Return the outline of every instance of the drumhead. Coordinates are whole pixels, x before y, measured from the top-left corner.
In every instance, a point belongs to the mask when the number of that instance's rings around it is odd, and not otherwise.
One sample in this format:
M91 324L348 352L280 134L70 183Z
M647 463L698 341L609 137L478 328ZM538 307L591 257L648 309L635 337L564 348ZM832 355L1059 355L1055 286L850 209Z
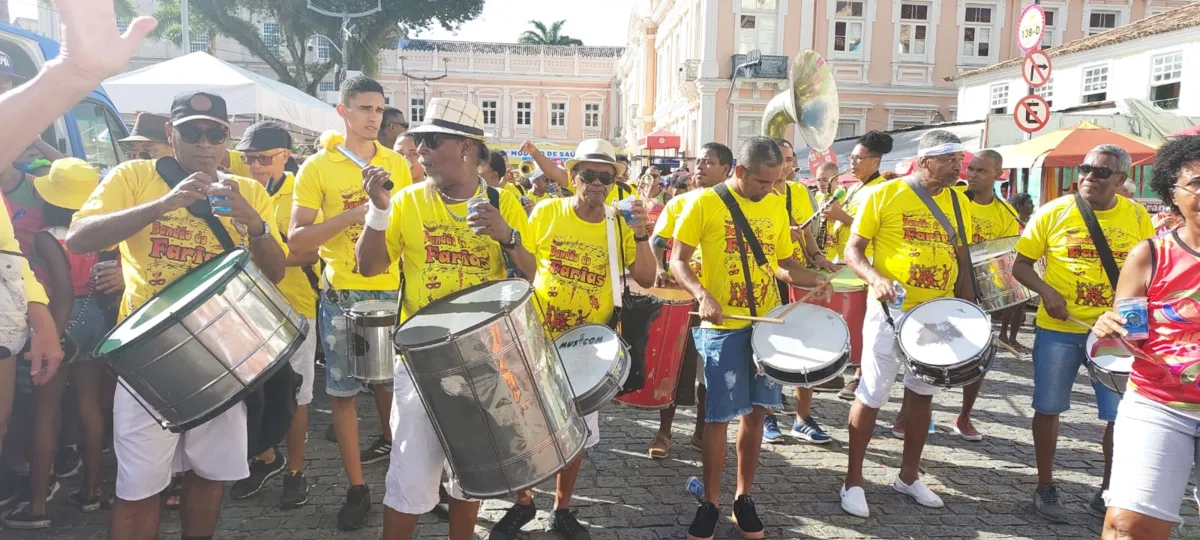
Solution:
M694 300L690 293L679 287L658 287L646 289L639 286L630 279L628 282L629 290L635 294L655 297L666 303L675 304L692 304Z
M555 341L555 346L563 363L576 397L581 397L600 386L617 361L623 346L616 332L609 327L597 324L584 324L562 334Z
M846 265L835 271L831 272L826 270L817 270L817 272L830 281L834 292L852 292L866 290L868 287L865 281L860 278ZM800 288L806 290L811 290L811 288Z
M849 330L839 314L825 307L809 304L798 304L783 317L784 323L756 323L752 331L751 342L753 352L765 366L787 373L810 373L832 365L845 355L849 349ZM765 316L777 319L790 306L778 306Z
M1018 236L1011 236L970 244L971 258L976 262L1002 255L1015 252Z
M953 366L980 355L991 344L992 332L990 317L975 304L957 298L942 298L923 303L910 310L897 323L899 344L904 353L913 360L930 366L941 367Z
M97 355L111 354L123 346L132 343L140 337L151 337L161 333L161 327L167 324L179 313L189 313L198 305L209 298L234 278L250 262L250 253L243 249L234 249L198 266L169 284L110 331L102 340L96 351Z
M442 341L450 336L462 334L478 328L508 313L515 307L524 303L531 295L531 285L525 280L507 279L482 284L457 292L430 304L419 310L405 321L396 331L393 340L396 347L413 348Z
M1132 356L1103 355L1093 357L1092 352L1094 346L1099 340L1093 333L1089 332L1085 346L1085 352L1090 362L1097 367L1109 372L1127 374L1131 372L1134 359Z

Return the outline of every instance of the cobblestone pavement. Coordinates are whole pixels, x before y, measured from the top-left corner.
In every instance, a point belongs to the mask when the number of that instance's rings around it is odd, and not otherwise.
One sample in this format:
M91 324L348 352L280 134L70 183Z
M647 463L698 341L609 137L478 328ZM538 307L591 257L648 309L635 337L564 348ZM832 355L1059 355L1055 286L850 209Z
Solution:
M1055 525L1033 515L1031 496L1036 481L1031 433L1031 360L1001 353L978 401L974 424L988 437L982 442L964 442L950 430L962 398L956 390L935 397L934 418L938 427L925 449L922 471L924 481L946 501L945 509L922 508L887 487L897 474L903 442L889 435L898 408L902 385L895 385L891 402L882 412L866 461L867 495L872 511L870 519L853 518L840 510L838 494L846 464L848 404L829 394L817 394L815 410L822 424L830 430L836 442L822 447L792 441L764 447L754 497L771 538L1098 538L1100 521L1085 513L1085 505L1100 483L1103 461L1099 443L1102 433L1086 373L1079 374L1072 395L1073 410L1063 415L1056 469L1063 500L1076 515L1070 525ZM699 474L700 453L687 444L694 416L683 410L675 429L676 443L668 460L652 461L645 455L657 424L658 414L610 405L601 412L602 442L588 455L578 484L575 504L581 521L590 524L593 538L626 540L683 539L697 504L683 489L687 477ZM229 540L379 539L386 461L365 467L375 504L368 529L350 533L336 531L336 515L344 495L344 479L335 446L323 437L329 418L329 400L320 394L313 409L307 473L314 484L308 505L290 512L276 508L282 482L277 478L251 501L225 501L217 538ZM56 527L39 533L3 531L0 537L16 539L105 539L106 512L81 515L65 504L65 495L79 479L70 479L50 508ZM380 432L369 396L359 400L361 437L365 442ZM477 537L483 538L509 505L506 501L487 501L481 514ZM445 538L449 527L433 515L426 515L417 531L420 538ZM1188 499L1183 506L1187 533L1200 534L1196 505ZM549 539L547 512L526 528L530 539ZM162 538L179 538L178 515L164 512ZM537 503L542 510L552 506L553 482L538 489ZM733 466L727 469L723 494L726 514L733 496ZM741 538L724 517L717 538ZM1026 333L1021 340L1028 346L1032 337Z

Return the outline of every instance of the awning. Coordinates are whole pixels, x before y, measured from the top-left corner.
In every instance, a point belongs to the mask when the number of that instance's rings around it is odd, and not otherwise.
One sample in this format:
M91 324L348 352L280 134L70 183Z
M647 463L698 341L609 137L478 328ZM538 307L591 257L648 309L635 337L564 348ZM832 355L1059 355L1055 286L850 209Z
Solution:
M664 129L660 129L651 133L638 141L639 147L648 150L677 150L681 144L681 137Z
M1102 144L1115 144L1130 153L1133 165L1145 165L1153 163L1160 142L1153 141L1103 128L1089 122L1080 122L1079 124L1042 135L1021 143L1006 146L994 149L1003 155L1005 168L1064 167L1075 167L1081 164L1090 150Z

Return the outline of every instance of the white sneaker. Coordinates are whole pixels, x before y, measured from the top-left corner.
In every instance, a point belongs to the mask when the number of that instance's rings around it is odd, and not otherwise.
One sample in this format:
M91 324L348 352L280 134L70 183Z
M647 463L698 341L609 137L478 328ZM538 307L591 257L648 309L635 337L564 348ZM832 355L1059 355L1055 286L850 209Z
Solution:
M900 493L910 496L919 504L926 507L935 508L939 508L944 507L944 503L940 497L933 492L919 479L915 481L912 485L905 484L901 479L897 478L892 484L893 489Z
M863 488L858 486L852 487L848 489L843 485L840 492L841 502L841 508L849 514L863 518L868 518L870 513L869 508L865 496L865 492Z

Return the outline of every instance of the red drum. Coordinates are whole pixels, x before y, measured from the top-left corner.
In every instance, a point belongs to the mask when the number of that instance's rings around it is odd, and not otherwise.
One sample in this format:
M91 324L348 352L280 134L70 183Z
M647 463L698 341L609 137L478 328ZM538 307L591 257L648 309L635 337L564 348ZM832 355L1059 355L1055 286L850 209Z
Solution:
M651 410L661 410L671 406L674 402L690 325L690 313L695 302L690 294L680 287L643 289L630 280L629 285L631 291L636 294L654 296L663 302L661 313L649 330L649 337L645 358L645 384L642 389L618 396L617 401L636 408Z
M868 295L868 287L865 281L858 278L846 267L835 273L820 271L822 275L833 282L833 293L829 302L821 302L811 299L806 302L828 308L840 314L850 330L851 363L856 366L860 365L863 345L862 329L864 325ZM811 290L806 288L792 287L791 298L793 302L798 301Z

